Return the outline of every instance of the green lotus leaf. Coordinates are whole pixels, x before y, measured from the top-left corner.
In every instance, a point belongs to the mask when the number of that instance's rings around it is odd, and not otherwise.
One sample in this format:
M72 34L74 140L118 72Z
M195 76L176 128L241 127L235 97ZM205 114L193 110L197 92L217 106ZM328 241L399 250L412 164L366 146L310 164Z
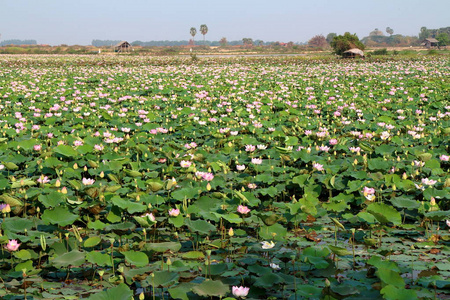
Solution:
M400 225L402 222L401 214L395 209L392 207L386 204L382 203L372 203L367 207L367 211L373 215L380 223L384 224L388 223L392 223L395 225Z
M55 224L63 227L69 225L73 224L79 217L79 215L74 214L70 212L65 208L59 206L51 210L47 208L42 215L42 220L47 224Z
M173 285L178 282L180 275L176 272L162 271L158 271L160 272L154 272L154 278L147 278L146 281L148 283L156 288L157 287L168 287Z
M209 234L215 231L216 231L216 227L210 223L204 220L197 220L193 221L189 219L185 220L185 222L186 225L191 231L200 233L205 234Z
M168 251L177 252L181 249L181 244L178 242L163 242L161 243L149 243L145 244L145 248L147 251L164 252Z
M84 241L84 247L93 247L97 245L101 242L102 239L101 238L97 236L92 236L94 237L90 237Z
M350 252L345 248L335 246L331 245L328 245L328 248L335 254L339 256L342 256L351 255L351 252Z
M53 149L54 152L63 156L71 158L72 157L76 157L80 154L77 151L70 146L66 145L59 145Z
M417 293L416 291L411 289L407 289L403 287L398 287L392 284L389 284L383 288L380 292L384 297L382 298L389 300L403 300L418 299Z
M148 257L145 253L141 252L137 252L132 250L133 251L129 251L121 252L125 257L126 262L132 265L134 265L138 267L142 267L146 265L148 265L149 261Z
M111 255L94 251L91 251L86 254L86 260L90 263L95 264L99 266L112 266L112 264Z
M200 296L207 297L224 297L229 291L229 286L222 283L221 281L205 280L205 281L198 285L193 287L192 289L194 293Z
M65 195L61 193L56 191L53 191L48 194L43 194L39 195L38 200L47 208L52 207L56 207L62 203L66 202L65 201L66 196Z
M72 266L80 266L85 263L86 257L86 253L75 250L73 250L73 251L65 253L56 257L56 258L50 261L51 264L57 268Z
M184 253L182 256L183 259L190 260L203 260L205 257L204 253L203 253L199 251L191 251Z
M129 300L133 299L133 292L126 284L122 283L121 282L118 286L114 287L102 292L91 295L88 299L91 300Z

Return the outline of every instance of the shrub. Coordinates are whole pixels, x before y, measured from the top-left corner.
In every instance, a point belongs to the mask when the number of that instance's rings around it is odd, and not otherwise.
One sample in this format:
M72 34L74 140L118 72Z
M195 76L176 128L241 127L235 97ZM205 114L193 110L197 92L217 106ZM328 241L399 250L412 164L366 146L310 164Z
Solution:
M381 49L378 49L372 52L373 55L387 55L388 53L387 49L385 48Z
M343 55L344 52L348 50L353 48L357 48L363 50L365 49L365 46L364 46L356 35L357 34L351 34L347 32L343 35L339 35L334 37L330 44L334 51L337 55Z

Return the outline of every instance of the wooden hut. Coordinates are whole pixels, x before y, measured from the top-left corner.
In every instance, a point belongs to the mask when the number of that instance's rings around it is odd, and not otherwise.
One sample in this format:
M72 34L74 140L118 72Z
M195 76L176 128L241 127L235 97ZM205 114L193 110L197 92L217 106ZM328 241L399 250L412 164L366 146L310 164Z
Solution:
M343 57L350 58L355 58L357 56L364 58L364 52L361 50L357 48L353 48L348 50L343 53Z
M115 51L120 53L121 52L129 52L132 48L131 44L126 41L123 41L119 43L115 46Z
M437 39L433 38L428 38L424 40L423 40L421 44L423 46L427 48L438 47L439 47L439 41Z

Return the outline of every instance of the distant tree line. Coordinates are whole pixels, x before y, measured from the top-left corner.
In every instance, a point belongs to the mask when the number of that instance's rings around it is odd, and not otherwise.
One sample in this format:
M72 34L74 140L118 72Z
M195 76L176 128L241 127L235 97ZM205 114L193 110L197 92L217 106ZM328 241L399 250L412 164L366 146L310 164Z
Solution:
M11 39L9 40L5 40L0 42L0 46L13 45L36 45L37 43L37 41L35 40L23 40L15 39Z
M437 29L429 29L426 27L422 27L419 33L419 37L420 41L422 41L427 38L435 38L439 41L439 45L441 46L445 46L450 45L450 27L446 27Z
M280 44L279 42L269 41L270 42L265 42L261 40L254 40L250 38L244 38L241 40L229 41L225 38L223 38L219 41L211 41L205 40L195 44L197 45L216 46L230 46L243 45L266 46L275 46ZM131 45L136 46L183 46L190 45L190 41L186 40L172 41L168 40L150 41L142 41L138 40L131 42ZM121 42L120 40L102 40L94 39L91 44L96 47L109 46L114 46Z

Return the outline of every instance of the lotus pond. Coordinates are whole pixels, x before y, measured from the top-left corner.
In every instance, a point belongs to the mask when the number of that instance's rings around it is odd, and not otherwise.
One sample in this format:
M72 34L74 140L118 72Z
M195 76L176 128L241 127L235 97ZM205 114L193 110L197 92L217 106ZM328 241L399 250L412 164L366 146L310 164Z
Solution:
M305 58L205 59L195 63L188 59L172 58L77 56L0 56L0 195L1 223L0 294L3 299L239 299L448 299L450 295L450 216L450 149L450 65L448 57L390 61L314 60Z

